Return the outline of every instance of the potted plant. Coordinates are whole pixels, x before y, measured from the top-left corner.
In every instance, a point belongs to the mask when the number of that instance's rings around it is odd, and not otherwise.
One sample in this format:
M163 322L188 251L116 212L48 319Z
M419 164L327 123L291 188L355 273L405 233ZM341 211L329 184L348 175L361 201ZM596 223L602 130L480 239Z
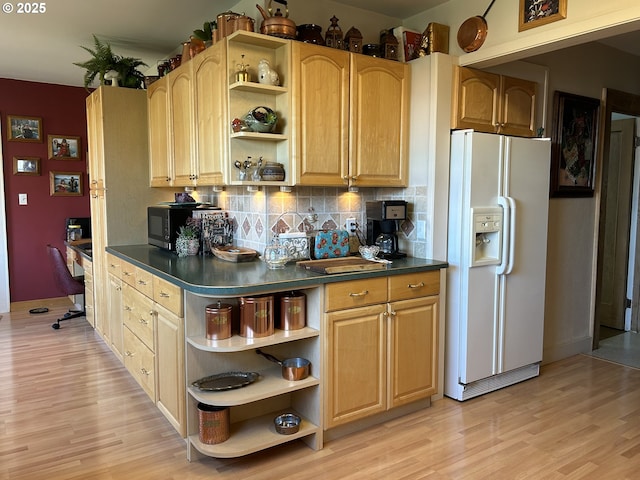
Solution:
M211 46L213 38L213 32L216 28L216 21L208 21L203 24L203 29L197 29L193 31L193 36L198 39L204 41L206 46Z
M138 89L143 87L144 76L137 67L148 66L139 59L128 57L124 57L114 54L109 43L100 41L94 34L94 49L82 46L81 47L92 55L91 59L84 62L75 62L74 65L87 69L84 76L84 85L86 90L98 75L100 85L105 85L105 75L109 72L113 71L117 72L117 79L111 81L118 81L119 86Z
M188 221L186 225L180 227L178 231L178 236L176 242L176 251L179 257L181 257L198 254L199 248L200 229L195 221Z

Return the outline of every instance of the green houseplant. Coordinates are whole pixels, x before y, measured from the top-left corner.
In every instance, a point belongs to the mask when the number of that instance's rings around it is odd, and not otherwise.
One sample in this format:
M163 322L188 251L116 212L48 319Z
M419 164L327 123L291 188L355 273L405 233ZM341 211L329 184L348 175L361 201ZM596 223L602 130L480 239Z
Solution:
M94 49L83 46L81 47L92 55L91 59L84 62L75 62L74 65L87 69L84 76L84 87L88 89L89 85L94 81L97 75L101 85L105 85L105 74L112 70L118 73L118 82L121 87L132 88L138 89L143 87L144 76L137 67L148 66L139 59L128 57L124 57L114 54L109 43L100 41L94 34Z

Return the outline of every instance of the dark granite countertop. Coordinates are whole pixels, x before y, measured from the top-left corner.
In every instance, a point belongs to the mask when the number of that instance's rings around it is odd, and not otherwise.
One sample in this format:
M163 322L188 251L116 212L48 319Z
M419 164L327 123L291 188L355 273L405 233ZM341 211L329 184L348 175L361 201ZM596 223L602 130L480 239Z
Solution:
M327 275L311 272L299 267L293 262L280 269L274 270L267 268L266 264L258 259L248 262L234 263L221 260L212 256L193 256L180 258L175 254L150 245L132 245L107 247L108 252L193 293L213 296L258 294L278 290L300 289L335 282L441 269L449 266L445 261L411 258L395 260L386 269Z

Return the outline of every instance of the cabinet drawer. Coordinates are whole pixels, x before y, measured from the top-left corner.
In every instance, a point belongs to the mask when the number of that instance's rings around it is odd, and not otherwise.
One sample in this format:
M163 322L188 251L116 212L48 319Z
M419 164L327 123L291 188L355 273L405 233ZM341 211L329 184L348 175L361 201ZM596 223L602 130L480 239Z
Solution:
M156 392L155 383L155 356L153 352L145 346L135 334L128 328L124 328L123 336L124 348L124 355L123 357L125 366L135 379L155 403Z
M382 303L387 301L387 277L381 277L353 281L333 283L325 286L326 312Z
M438 269L433 271L421 272L392 276L388 277L389 283L389 301L395 301L435 295L439 295L440 273Z
M155 301L179 317L183 317L183 300L182 289L178 286L170 283L154 275L153 280L153 297Z
M79 263L82 267L86 276L87 272L91 275L93 271L92 266L92 261L86 258L82 257L81 256L81 260L79 257L80 262Z
M154 275L140 268L136 267L135 270L135 288L142 293L148 297L153 299L153 281Z
M153 301L130 286L123 286L123 302L124 324L144 342L152 351L154 347L154 316Z
M108 273L116 277L117 278L121 278L121 267L122 261L117 257L111 254L107 253L106 255L107 263L107 267Z
M93 290L93 276L91 271L87 270L86 269L84 273L84 277L85 295L87 290Z
M136 267L128 262L122 262L120 267L121 271L121 279L126 283L130 285L135 287L135 277Z

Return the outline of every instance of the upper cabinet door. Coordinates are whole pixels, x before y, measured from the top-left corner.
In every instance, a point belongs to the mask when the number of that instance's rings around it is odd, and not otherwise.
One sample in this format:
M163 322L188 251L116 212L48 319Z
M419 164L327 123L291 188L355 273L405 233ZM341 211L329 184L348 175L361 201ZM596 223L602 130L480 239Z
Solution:
M528 137L532 137L536 135L535 128L536 98L537 84L531 81L510 77L502 76L501 82L502 98L502 117L499 131L504 134Z
M406 186L408 182L408 143L410 79L410 68L408 64L356 54L351 54L350 121L350 183L357 187L378 186Z
M173 148L174 174L173 186L190 186L195 184L196 174L194 165L196 156L195 145L195 125L194 102L191 61L168 75L169 97L170 104L169 111L171 117L172 135L170 141Z
M292 42L293 89L294 93L292 97L294 116L296 123L294 130L297 137L294 144L295 157L297 157L297 173L296 184L303 185L336 186L346 186L348 182L348 143L349 121L349 52L299 42Z
M170 156L169 135L170 130L169 123L169 104L167 82L167 78L163 77L150 85L147 92L148 100L149 139L150 169L150 185L156 187L172 186L172 172L171 170L172 160Z
M204 51L191 60L193 64L195 98L197 150L197 185L223 185L223 161L226 157L227 151L228 133L226 108L227 84L225 76L226 72L226 51L224 42L219 42Z
M492 133L497 133L499 125L500 99L500 76L495 74L473 69L459 67L455 69L453 106L452 119L453 123L452 128L459 129L472 129L483 132Z

